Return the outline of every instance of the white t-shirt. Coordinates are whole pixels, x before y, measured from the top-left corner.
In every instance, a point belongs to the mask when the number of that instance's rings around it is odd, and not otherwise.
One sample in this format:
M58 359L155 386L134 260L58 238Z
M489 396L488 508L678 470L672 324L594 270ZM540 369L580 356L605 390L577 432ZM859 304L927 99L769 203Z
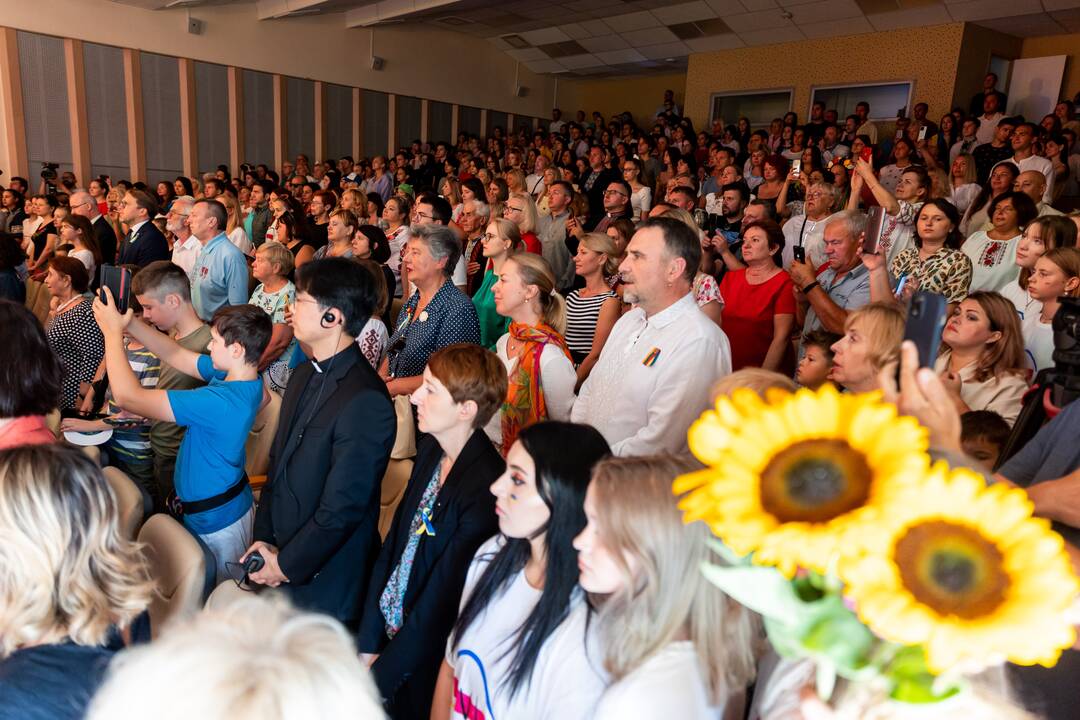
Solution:
M88 249L79 250L77 249L69 252L67 256L80 260L85 267L91 279L95 278L96 265L94 261L93 253Z
M648 186L644 186L631 193L631 200L632 214L635 219L639 218L644 219L648 214L652 206L652 191Z
M450 717L454 720L558 720L590 718L606 684L596 649L588 653L586 634L587 607L583 593L576 589L568 616L548 637L536 659L530 681L511 697L507 677L516 645L517 632L541 597L542 591L529 586L523 570L515 575L462 635L455 649L452 637L448 640L446 658L454 673L454 698ZM481 545L470 565L461 602L463 608L483 572L505 541L500 534Z
M547 343L540 355L541 384L549 419L560 421L568 421L575 398L576 373L572 361L557 347ZM509 375L517 365L518 359L508 357L507 348L509 334L504 334L498 339L495 349L499 358L503 363ZM496 447L500 447L502 442L501 419L502 413L500 409L485 426L485 431Z
M1054 344L1052 323L1045 323L1041 321L1041 312L1028 314L1024 318L1022 324L1025 352L1032 364L1035 372L1052 367L1054 363L1052 357L1054 350Z
M807 260L817 269L826 263L828 259L825 254L824 241L824 230L831 215L815 221L808 219L806 215L801 215L792 218L784 224L782 230L785 240L785 244L782 253L783 268L789 268L794 260L794 247L799 245L801 236L801 244L805 251Z
M969 292L982 291L999 291L1011 284L1017 283L1020 269L1016 264L1016 251L1020 236L1016 236L1007 240L992 240L986 232L980 230L972 234L962 246L962 250L971 260L973 269Z
M596 708L592 720L624 720L628 718L666 718L682 720L720 720L724 714L724 705L717 706L710 704L708 692L693 644L688 641L672 642L657 652L631 673L607 689Z
M1038 315L1042 309L1042 302L1033 299L1025 289L1021 288L1018 282L1012 282L999 291L1001 295L1012 302L1016 308L1021 321L1022 321L1030 314Z
M228 240L246 255L253 255L254 247L246 232L242 226L238 225L234 230L227 234Z

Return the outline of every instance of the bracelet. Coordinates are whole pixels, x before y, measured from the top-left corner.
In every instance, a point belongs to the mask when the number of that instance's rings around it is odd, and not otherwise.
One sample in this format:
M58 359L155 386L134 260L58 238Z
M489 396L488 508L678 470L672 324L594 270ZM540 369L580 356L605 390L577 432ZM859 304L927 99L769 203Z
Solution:
M820 287L820 283L816 280L802 288L802 293L805 295L809 294L810 291L816 287Z

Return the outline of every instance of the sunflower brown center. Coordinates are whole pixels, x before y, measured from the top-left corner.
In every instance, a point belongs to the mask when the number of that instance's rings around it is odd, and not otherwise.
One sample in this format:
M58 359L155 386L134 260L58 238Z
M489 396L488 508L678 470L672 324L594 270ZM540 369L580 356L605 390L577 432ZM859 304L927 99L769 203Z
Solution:
M763 508L780 522L825 522L864 505L869 496L873 476L864 456L842 440L820 439L798 442L776 454L761 472L761 500Z
M968 620L988 615L1003 602L1009 585L1009 577L1003 567L1003 556L998 547L973 528L941 520L922 522L910 528L898 539L894 547L894 560L899 570L904 587L921 603L942 616L953 615Z

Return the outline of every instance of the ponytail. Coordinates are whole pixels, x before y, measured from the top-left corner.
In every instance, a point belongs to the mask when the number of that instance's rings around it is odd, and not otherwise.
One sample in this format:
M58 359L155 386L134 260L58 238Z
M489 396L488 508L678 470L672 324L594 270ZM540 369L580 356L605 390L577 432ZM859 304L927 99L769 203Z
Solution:
M511 255L510 259L515 263L524 284L537 286L541 309L541 320L554 329L561 335L565 333L566 317L564 298L555 290L555 277L550 265L542 256L527 252L519 252Z

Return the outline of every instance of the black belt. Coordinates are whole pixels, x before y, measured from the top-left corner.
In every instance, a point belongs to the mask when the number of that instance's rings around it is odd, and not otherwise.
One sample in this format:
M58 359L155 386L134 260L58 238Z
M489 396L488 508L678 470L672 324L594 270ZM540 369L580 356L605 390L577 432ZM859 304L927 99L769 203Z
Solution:
M205 499L194 501L182 501L174 492L168 501L170 511L176 517L181 517L186 514L195 514L209 511L222 506L241 494L249 484L248 476L245 472L238 481L222 493Z

